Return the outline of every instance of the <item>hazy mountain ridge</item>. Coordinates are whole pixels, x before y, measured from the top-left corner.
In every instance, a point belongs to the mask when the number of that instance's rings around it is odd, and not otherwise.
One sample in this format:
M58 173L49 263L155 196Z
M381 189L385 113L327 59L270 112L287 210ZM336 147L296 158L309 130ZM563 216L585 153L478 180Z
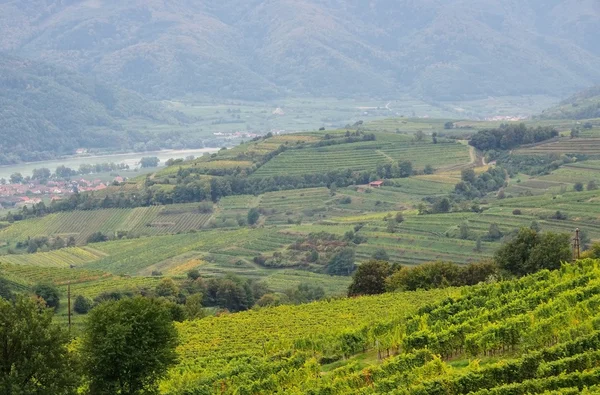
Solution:
M187 93L259 99L287 94L392 96L400 91L437 99L493 95L536 94L564 95L600 82L600 43L594 38L600 30L600 4L592 0L529 0L525 1L475 0L372 0L218 0L192 1L138 0L123 2L104 0L23 0L0 3L0 48L95 74L139 91L163 97L171 97Z
M21 160L37 160L49 158L57 154L71 153L79 147L94 148L118 148L127 147L137 140L129 131L124 131L120 120L138 118L166 123L178 123L179 114L166 112L161 106L150 103L135 93L114 87L76 73L43 63L13 57L0 54L0 151L0 163L8 163Z

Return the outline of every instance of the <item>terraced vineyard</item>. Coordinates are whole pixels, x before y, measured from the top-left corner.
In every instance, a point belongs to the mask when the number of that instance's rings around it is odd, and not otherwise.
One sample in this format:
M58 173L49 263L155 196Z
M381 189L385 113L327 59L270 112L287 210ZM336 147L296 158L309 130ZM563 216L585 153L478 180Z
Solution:
M438 168L448 166L468 164L470 160L468 148L462 144L454 143L444 143L434 144L429 142L415 143L408 141L372 141L297 150L289 150L282 153L257 170L252 176L258 178L279 175L291 175L314 174L337 170L344 170L349 169L357 171L375 170L378 164L391 163L403 160L411 161L416 168L421 168L430 165Z
M217 387L222 394L251 393L405 394L462 393L493 394L552 393L577 393L600 384L600 332L598 328L600 299L600 261L585 260L553 272L543 271L521 279L466 288L459 293L455 290L393 294L293 307L279 307L179 324L178 328L182 341L178 349L181 361L161 387L162 393L173 394L210 392Z
M43 217L15 223L6 229L0 231L0 240L9 241L23 241L30 237L43 236L67 238L73 236L79 244L84 243L92 233L101 232L107 235L113 235L119 232L131 232L137 235L157 235L178 233L202 229L213 215L199 212L197 204L178 204L180 205L143 207L131 209L110 209L66 212L51 214Z
M529 155L530 154L583 154L593 156L600 155L600 139L596 138L563 138L558 141L542 144L529 148L517 150L516 153Z
M83 265L94 261L103 257L103 253L93 249L74 247L47 252L43 252L34 254L6 255L0 257L0 262L18 265L35 266L45 268L63 268L73 266L79 267Z

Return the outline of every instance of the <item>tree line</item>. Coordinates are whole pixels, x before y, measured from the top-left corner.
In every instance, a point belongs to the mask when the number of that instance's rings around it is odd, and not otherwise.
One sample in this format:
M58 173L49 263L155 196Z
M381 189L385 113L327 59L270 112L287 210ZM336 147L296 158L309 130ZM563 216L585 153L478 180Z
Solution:
M413 291L419 289L428 289L452 286L461 286L474 285L492 279L496 279L525 276L545 269L554 270L559 269L562 263L572 260L572 255L569 235L550 232L543 233L530 228L521 228L511 240L503 244L495 253L493 260L463 265L459 265L448 262L430 262L413 267L392 265L387 260L387 255L384 250L377 252L371 260L358 266L348 291L349 296L377 294L394 291ZM590 251L584 256L591 257L600 256L600 244L592 247Z

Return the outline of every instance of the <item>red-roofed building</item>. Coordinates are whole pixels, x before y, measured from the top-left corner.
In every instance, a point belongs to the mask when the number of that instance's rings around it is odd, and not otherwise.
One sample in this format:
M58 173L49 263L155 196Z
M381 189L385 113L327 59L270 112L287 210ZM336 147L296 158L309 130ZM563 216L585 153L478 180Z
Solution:
M384 182L385 181L378 180L380 181L374 181L369 183L369 186L375 188L379 188L383 186Z

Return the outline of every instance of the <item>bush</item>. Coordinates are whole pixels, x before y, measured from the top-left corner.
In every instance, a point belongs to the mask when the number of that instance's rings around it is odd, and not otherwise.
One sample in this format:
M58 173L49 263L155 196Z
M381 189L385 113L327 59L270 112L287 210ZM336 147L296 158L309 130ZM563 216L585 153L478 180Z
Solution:
M102 233L100 232L96 232L92 234L87 238L87 243L95 243L104 242L108 240L108 237Z
M584 187L583 183L582 182L578 182L574 184L574 190L578 192L579 192L583 191Z
M39 284L34 287L33 291L34 291L35 295L44 300L47 306L56 310L59 308L60 302L59 292L57 288L53 285L47 284Z
M90 310L92 308L92 304L93 304L91 300L81 295L78 295L75 300L73 309L76 313L81 314L87 314Z
M513 215L522 215L522 211L519 209L514 209L512 212Z

